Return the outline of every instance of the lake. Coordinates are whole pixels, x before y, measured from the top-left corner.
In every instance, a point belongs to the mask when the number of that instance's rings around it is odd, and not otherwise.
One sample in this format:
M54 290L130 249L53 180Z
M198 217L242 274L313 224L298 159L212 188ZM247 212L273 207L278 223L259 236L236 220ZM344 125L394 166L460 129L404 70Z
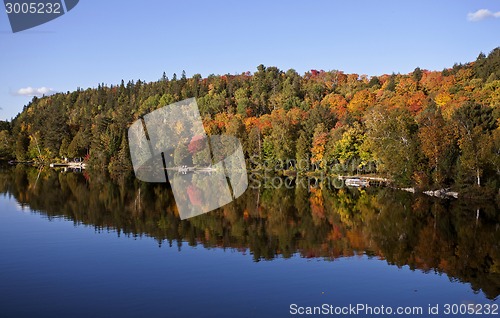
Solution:
M19 166L3 166L0 171L0 317L295 317L317 309L336 317L356 316L342 311L356 306L358 317L387 316L424 317L466 317L459 311L470 310L485 317L500 317L500 213L494 203L439 199L386 188L333 188L320 183L310 183L306 186L282 187L266 184L257 189L249 189L234 202L215 211L180 221L171 190L164 184L146 184L133 179L114 181L105 176ZM437 311L438 315L430 315L428 310Z

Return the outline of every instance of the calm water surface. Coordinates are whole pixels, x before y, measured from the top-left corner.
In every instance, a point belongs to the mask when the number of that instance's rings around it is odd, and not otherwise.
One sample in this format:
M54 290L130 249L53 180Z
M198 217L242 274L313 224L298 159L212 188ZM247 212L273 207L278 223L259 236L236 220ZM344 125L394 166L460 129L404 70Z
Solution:
M150 185L137 182L115 182L104 177L19 167L4 167L0 172L0 317L291 317L290 305L306 306L364 304L372 306L421 306L425 314L406 317L427 317L428 305L461 304L498 304L500 291L500 216L494 204L439 200L385 189L330 189L326 186L289 189L264 188L249 191L237 201L216 211L181 222L176 214L171 193L164 185Z

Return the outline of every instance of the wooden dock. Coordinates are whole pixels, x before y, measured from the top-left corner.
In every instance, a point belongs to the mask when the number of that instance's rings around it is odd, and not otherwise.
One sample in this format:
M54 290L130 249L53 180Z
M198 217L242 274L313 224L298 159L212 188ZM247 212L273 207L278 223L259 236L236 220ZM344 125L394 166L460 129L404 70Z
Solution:
M51 163L49 166L52 168L75 168L84 169L86 168L86 164L81 162L69 162L67 163Z
M201 172L204 173L210 173L215 172L218 170L210 166L204 167L199 167L195 166L191 167L185 165L183 166L174 167L168 168L164 168L169 171L173 171L184 174L191 173Z
M385 178L380 177L360 176L338 176L338 179L344 180L346 186L359 187L377 186L381 186L389 184L392 180Z

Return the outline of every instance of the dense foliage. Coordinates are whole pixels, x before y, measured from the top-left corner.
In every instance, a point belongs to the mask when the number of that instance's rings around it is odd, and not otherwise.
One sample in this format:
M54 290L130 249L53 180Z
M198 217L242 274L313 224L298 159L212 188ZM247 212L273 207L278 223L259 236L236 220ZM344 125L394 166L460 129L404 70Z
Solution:
M480 54L476 61L466 64L456 64L451 68L440 71L429 71L416 68L411 74L397 74L369 77L335 71L310 71L302 76L292 69L285 72L275 67L258 66L256 73L202 77L198 74L188 79L184 72L180 78L175 75L170 79L165 75L157 82L132 81L115 86L100 85L96 88L58 94L33 100L11 123L3 123L0 130L0 157L10 157L22 161L35 160L45 162L62 157L85 157L92 169L105 170L117 176L131 171L126 131L129 125L140 117L162 106L191 97L196 97L208 134L230 133L240 138L247 156L255 162L270 162L284 169L327 170L333 173L375 173L393 178L398 183L428 187L480 185L498 190L500 182L500 48L496 48L487 56ZM289 160L306 161L306 166L290 164Z

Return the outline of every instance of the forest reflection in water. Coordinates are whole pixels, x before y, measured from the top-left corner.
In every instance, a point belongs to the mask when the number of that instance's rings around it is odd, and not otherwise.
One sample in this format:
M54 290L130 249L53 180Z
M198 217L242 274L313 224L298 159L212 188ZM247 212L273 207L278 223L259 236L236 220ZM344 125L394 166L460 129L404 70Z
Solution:
M354 189L350 188L332 189L320 185L294 188L263 186L259 189L250 189L234 202L215 211L183 221L178 216L171 191L166 184L148 184L132 180L116 182L104 176L84 173L65 173L49 169L16 166L0 168L0 193L11 195L22 205L49 218L63 218L101 230L111 230L123 235L152 237L160 244L177 245L180 250L182 242L207 247L229 248L251 253L254 261L269 260L278 257L288 258L297 255L308 258L321 258L327 260L364 254L386 260L388 264L428 272L444 273L451 279L469 283L474 291L482 291L489 299L496 299L500 292L500 214L494 202L468 202L464 200L443 200L385 188Z

